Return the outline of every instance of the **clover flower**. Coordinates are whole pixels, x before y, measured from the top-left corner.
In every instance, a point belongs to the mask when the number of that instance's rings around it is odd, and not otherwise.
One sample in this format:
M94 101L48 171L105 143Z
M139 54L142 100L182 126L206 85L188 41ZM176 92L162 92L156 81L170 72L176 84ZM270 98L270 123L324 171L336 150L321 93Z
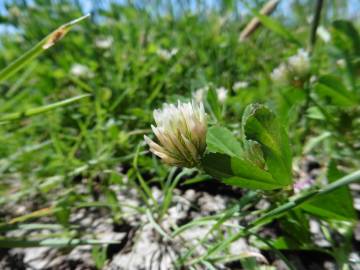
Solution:
M203 86L205 87L202 87L196 90L193 94L193 98L196 102L201 103L203 102L206 96L209 89L209 87L207 86Z
M220 103L224 103L226 101L228 93L228 90L224 87L220 87L216 89L217 97Z
M272 71L271 75L271 79L272 79L274 83L281 85L286 85L289 81L289 73L288 69L286 65L282 63L276 68Z
M21 13L21 11L18 7L14 6L12 6L8 11L10 16L14 18L16 18L20 17Z
M331 35L327 29L323 26L320 26L318 27L316 32L319 37L326 43L328 43L331 39Z
M338 59L336 62L336 64L339 68L344 69L346 67L346 63L345 59Z
M162 159L163 162L169 165L183 167L195 167L199 164L206 147L206 142L207 122L203 104L194 102L182 103L179 100L177 106L173 104L165 104L162 109L154 110L153 115L156 123L156 127L152 125L152 129L159 142L160 143L156 143L146 136L143 137L150 148L150 151Z
M178 49L177 48L173 48L170 50L165 49L161 48L159 48L156 52L159 57L164 60L169 60L178 53Z
M296 77L303 77L308 74L308 73L310 69L310 61L308 52L307 52L303 49L299 49L296 55L291 56L288 60L288 64L291 71Z
M236 92L241 89L247 88L249 85L250 84L246 81L237 81L239 82L235 82L233 86L233 90Z
M110 35L109 37L99 37L95 39L95 46L100 49L107 49L111 47L113 43L113 39Z
M83 65L78 63L76 63L72 65L70 71L71 75L76 76L74 77L91 78L95 76L88 66Z
M302 82L303 82L307 75L309 75L310 67L310 60L308 52L303 49L299 49L296 54L288 58L285 63L281 63L278 67L273 70L271 74L271 78L273 82L279 85L286 85L292 83L293 85L297 85Z

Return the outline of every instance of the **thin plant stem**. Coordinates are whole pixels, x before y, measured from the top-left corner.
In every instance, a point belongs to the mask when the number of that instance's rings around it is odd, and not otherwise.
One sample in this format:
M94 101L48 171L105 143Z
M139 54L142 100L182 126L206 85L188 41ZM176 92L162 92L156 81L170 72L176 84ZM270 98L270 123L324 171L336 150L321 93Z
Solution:
M315 8L315 12L314 17L312 23L309 41L309 53L311 54L315 45L316 41L316 34L318 26L320 21L322 8L323 6L323 0L317 0Z
M306 202L308 202L314 199L319 196L327 194L339 188L347 185L351 183L360 181L360 169L326 186L321 189L308 192L297 197L293 199L291 199L286 203L272 210L263 216L251 223L248 229L256 228L259 225L264 225L269 221L280 216L293 209L300 206Z
M310 97L311 102L319 109L333 129L334 130L333 135L342 141L347 147L354 155L354 156L358 156L359 154L355 151L354 150L353 145L346 140L343 140L343 138L342 134L339 134L338 131L338 125L336 121L332 116L331 114L327 112L325 108L321 105L313 98Z
M302 144L304 144L306 139L307 134L309 131L309 123L308 119L305 115L308 109L311 104L311 89L309 85L309 83L308 81L305 85L305 93L306 95L304 104L300 110L300 115L298 116L302 117L304 114L304 130L301 136L300 140Z
M360 170L358 170L346 176L345 176L321 189L315 190L290 198L288 202L270 211L266 214L262 216L250 223L247 227L231 236L220 243L214 246L208 250L207 254L203 256L192 261L192 264L196 263L200 261L209 258L213 254L222 250L228 246L228 245L242 237L244 237L254 233L261 227L270 222L274 219L278 218L282 216L291 210L300 206L306 202L309 202L319 196L327 194L339 188L350 184L356 182L360 182Z

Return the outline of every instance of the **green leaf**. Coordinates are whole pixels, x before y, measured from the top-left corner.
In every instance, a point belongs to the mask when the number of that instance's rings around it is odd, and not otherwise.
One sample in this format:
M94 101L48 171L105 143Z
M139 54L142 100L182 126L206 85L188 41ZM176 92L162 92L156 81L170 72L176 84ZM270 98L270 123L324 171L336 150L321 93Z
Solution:
M245 140L244 145L244 150L245 158L255 164L260 168L264 169L265 167L265 162L262 151L261 146L258 142L250 140Z
M216 153L210 153L206 154L202 161L202 165L205 171L212 176L221 180L227 184L244 188L255 189L270 190L274 189L281 188L281 185L275 181L269 173L247 160L222 154Z
M302 46L298 39L287 29L280 23L277 21L267 16L260 13L256 10L253 9L252 11L257 17L263 25L275 33L282 37L299 46Z
M277 238L274 239L276 240L271 241L272 245L278 250L296 249L299 249L299 246L293 240L288 238L288 237L281 236ZM265 247L260 247L262 248L266 247L264 246Z
M319 108L314 106L310 106L312 107L309 107L306 113L307 113L307 117L311 119L321 120L325 120L326 118Z
M53 46L57 42L64 37L69 30L76 24L90 16L86 15L65 24L61 26L51 33L38 43L32 48L10 64L6 67L0 71L0 82L3 81L15 73L46 50Z
M221 119L221 108L217 97L216 90L212 87L211 86L207 94L207 100L209 107L210 110L216 119L219 120Z
M226 154L230 156L236 156L240 157L241 156L243 151L241 145L237 140L230 130L227 129L223 127L217 127L215 126L208 129L206 140L207 146L208 151L214 153L219 153Z
M341 220L356 220L356 215L355 211L353 207L353 202L351 194L348 187L341 187L331 193L320 195L310 202L304 204L302 207L304 210L311 213L325 218ZM329 183L335 182L336 180L341 178L345 174L343 174L336 168L336 164L334 162L330 162L328 170L328 179Z
M305 91L303 91L299 89L292 86L288 86L281 89L278 89L278 94L279 94L276 101L277 106L276 113L278 116L280 121L285 125L286 125L290 122L295 120L296 116L297 115L296 110L298 110L299 104L305 101L306 95Z
M236 176L224 180L225 183L236 186L253 189L259 189L268 190L277 189L283 186L276 181L275 181L270 173L258 167L252 163L244 159L232 158L231 161L231 165L233 172Z
M350 21L342 20L338 20L333 22L334 32L333 34L334 38L334 42L336 46L346 51L348 51L352 50L356 55L360 55L360 36L358 32L354 26Z
M335 105L347 107L350 106L354 106L358 104L356 97L354 97L350 91L348 91L342 82L338 77L331 75L326 75L319 78L319 82L315 86L315 92L321 97L330 99L330 102Z
M233 174L231 166L231 157L227 155L218 153L210 153L205 155L202 159L202 166L206 172L207 173L212 176L220 180L224 179L225 178L229 178L233 176Z
M207 136L207 153L202 160L202 165L205 171L212 176L221 180L227 184L245 188L269 190L281 188L291 183L291 156L287 136L273 114L265 106L255 105L247 108L244 114L243 123L243 138L243 146L228 129L221 127L213 127L209 129ZM248 135L249 140L245 139Z
M245 110L242 122L243 134L249 139L259 142L261 146L267 168L268 171L277 182L279 186L286 186L292 183L292 173L291 169L292 163L292 159L288 137L284 129L275 116L269 109L262 105L258 104L254 104L248 106Z
M279 223L281 228L284 232L284 236L289 239L288 243L296 244L298 248L311 245L311 236L309 228L309 221L305 213L299 209L294 209L288 213L285 217L279 219Z

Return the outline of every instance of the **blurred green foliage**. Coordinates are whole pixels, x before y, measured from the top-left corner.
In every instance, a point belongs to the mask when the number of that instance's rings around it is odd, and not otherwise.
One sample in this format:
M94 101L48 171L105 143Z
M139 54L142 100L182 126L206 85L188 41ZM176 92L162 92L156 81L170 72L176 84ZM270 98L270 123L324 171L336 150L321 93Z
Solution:
M121 222L121 204L117 200L111 185L139 185L146 205L156 205L148 185L156 181L170 195L174 187L169 181L167 168L148 153L143 141L143 135L150 133L153 109L160 107L162 103L191 98L197 89L210 86L207 104L211 124L220 123L235 131L235 136L240 137L241 116L246 106L253 102L265 103L276 113L289 134L293 156L297 158L310 153L326 164L331 160L341 165L346 173L360 166L360 78L360 53L359 20L343 20L341 11L349 10L345 1L327 1L320 24L331 33L331 40L327 42L319 38L311 56L311 73L302 83L279 86L273 84L270 77L271 71L300 48L306 48L311 27L307 17L313 13L313 1L293 1L284 9L278 10L272 18L259 18L265 25L245 41L239 42L240 32L253 16L251 10L259 10L264 1L223 1L213 6L205 1L180 1L176 3L165 1L94 2L90 18L75 26L65 38L13 76L0 84L0 116L22 112L84 94L91 94L88 98L79 100L75 103L32 117L22 117L0 124L0 204L33 200L41 208L50 207L58 223L68 229L70 212L81 204L103 201L109 206L111 215L116 222ZM1 34L0 67L5 67L60 25L84 15L84 5L75 0L51 0L17 1L7 1L0 22L15 27L10 32ZM224 104L218 104L213 90L220 87L228 88L228 98ZM233 87L238 82L246 82L247 86L236 91ZM167 208L172 196L167 195ZM161 216L167 211L161 207ZM98 265L104 264L99 258ZM297 222L299 217L291 217ZM94 253L102 253L99 248Z

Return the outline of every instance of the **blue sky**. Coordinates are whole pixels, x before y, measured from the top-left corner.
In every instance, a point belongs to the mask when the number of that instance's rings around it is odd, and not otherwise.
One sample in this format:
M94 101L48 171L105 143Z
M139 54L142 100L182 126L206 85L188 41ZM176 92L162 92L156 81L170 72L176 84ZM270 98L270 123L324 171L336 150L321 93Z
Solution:
M104 6L108 6L110 2L114 2L123 3L128 1L122 0L85 0L81 1L83 5L84 13L90 13L93 8L94 4L101 2ZM348 11L343 15L352 18L359 18L360 10L360 0L348 0ZM290 14L290 8L294 0L281 0L278 9L278 11L284 14ZM0 25L0 33L17 31L13 27L6 25ZM11 0L2 1L0 0L0 14L5 14L5 2L11 2ZM203 0L208 6L216 5L220 1L214 0ZM176 5L180 1L176 0L168 0ZM244 13L247 12L245 7L240 3L243 1L239 1L239 5L244 8ZM194 8L196 0L191 0L189 4L194 3ZM29 0L27 1L31 3L33 1Z

